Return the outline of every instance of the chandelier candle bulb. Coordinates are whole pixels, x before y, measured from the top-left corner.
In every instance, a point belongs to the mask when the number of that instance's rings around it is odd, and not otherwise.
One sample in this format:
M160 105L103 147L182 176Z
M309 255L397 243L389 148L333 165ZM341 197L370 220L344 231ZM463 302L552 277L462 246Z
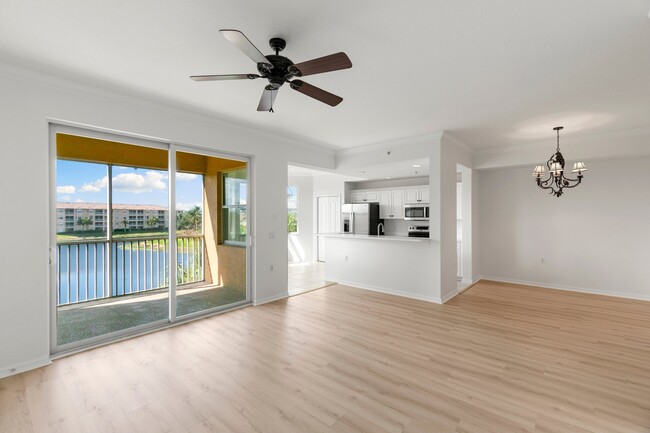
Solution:
M544 166L538 164L535 168L532 175L539 187L546 190L550 190L549 193L559 198L563 193L563 189L574 188L580 184L584 176L583 172L587 170L582 160L574 164L572 173L577 173L577 178L573 179L565 177L564 172L565 164L565 160L560 151L559 136L559 131L563 129L562 125L554 128L557 134L557 145L555 153L551 155L546 164L549 169L549 177L542 181L542 177L545 173Z

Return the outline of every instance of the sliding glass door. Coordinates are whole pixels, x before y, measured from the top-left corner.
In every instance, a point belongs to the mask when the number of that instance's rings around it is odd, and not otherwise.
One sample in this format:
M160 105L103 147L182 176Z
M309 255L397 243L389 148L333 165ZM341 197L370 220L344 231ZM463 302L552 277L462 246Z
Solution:
M51 241L55 257L52 263L52 353L60 352L94 344L199 315L235 306L249 301L248 266L248 161L242 158L231 159L207 152L198 153L190 149L177 150L166 144L58 126L52 126L52 220L53 234ZM233 184L236 178L237 204L232 204L227 193Z
M246 302L248 298L247 269L247 207L248 165L246 161L231 159L194 151L176 151L176 234L178 249L178 267L176 298L176 314L180 318L230 305ZM239 200L238 213L234 218L224 210L228 208L232 174L237 173L240 186L237 190ZM231 232L237 232L236 242L231 242Z

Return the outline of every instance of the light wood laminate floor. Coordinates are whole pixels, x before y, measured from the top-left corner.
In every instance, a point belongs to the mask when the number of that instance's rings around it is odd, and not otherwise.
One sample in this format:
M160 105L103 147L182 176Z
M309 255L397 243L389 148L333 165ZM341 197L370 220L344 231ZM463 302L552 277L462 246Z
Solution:
M313 262L311 263L289 263L288 268L288 292L291 296L296 295L335 284L334 282L325 281L325 262Z
M552 290L481 282L443 306L336 285L259 307L249 307L57 360L51 366L0 380L0 432L129 432L336 433L535 432L650 432L650 303Z

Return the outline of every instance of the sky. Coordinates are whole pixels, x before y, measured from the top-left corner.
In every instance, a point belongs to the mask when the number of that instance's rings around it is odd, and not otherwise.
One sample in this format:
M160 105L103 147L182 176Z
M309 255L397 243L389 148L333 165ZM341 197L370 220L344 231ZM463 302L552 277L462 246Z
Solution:
M291 209L297 209L298 190L298 186L288 186L288 191L287 189L288 195L288 208Z
M57 202L72 202L107 203L107 165L72 161L57 160L56 176ZM113 204L143 204L158 205L168 207L168 172L142 168L113 166ZM202 207L203 180L201 175L185 173L176 173L176 192L177 210L188 210L195 206Z

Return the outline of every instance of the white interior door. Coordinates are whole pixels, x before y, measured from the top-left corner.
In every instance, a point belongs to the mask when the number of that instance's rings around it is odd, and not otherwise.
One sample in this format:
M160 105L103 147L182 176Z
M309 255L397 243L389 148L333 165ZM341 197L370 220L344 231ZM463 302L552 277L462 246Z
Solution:
M321 262L325 262L325 239L324 234L331 233L336 233L340 231L340 217L341 213L340 202L340 196L321 196L317 198L317 207L318 211L317 220L317 260Z

